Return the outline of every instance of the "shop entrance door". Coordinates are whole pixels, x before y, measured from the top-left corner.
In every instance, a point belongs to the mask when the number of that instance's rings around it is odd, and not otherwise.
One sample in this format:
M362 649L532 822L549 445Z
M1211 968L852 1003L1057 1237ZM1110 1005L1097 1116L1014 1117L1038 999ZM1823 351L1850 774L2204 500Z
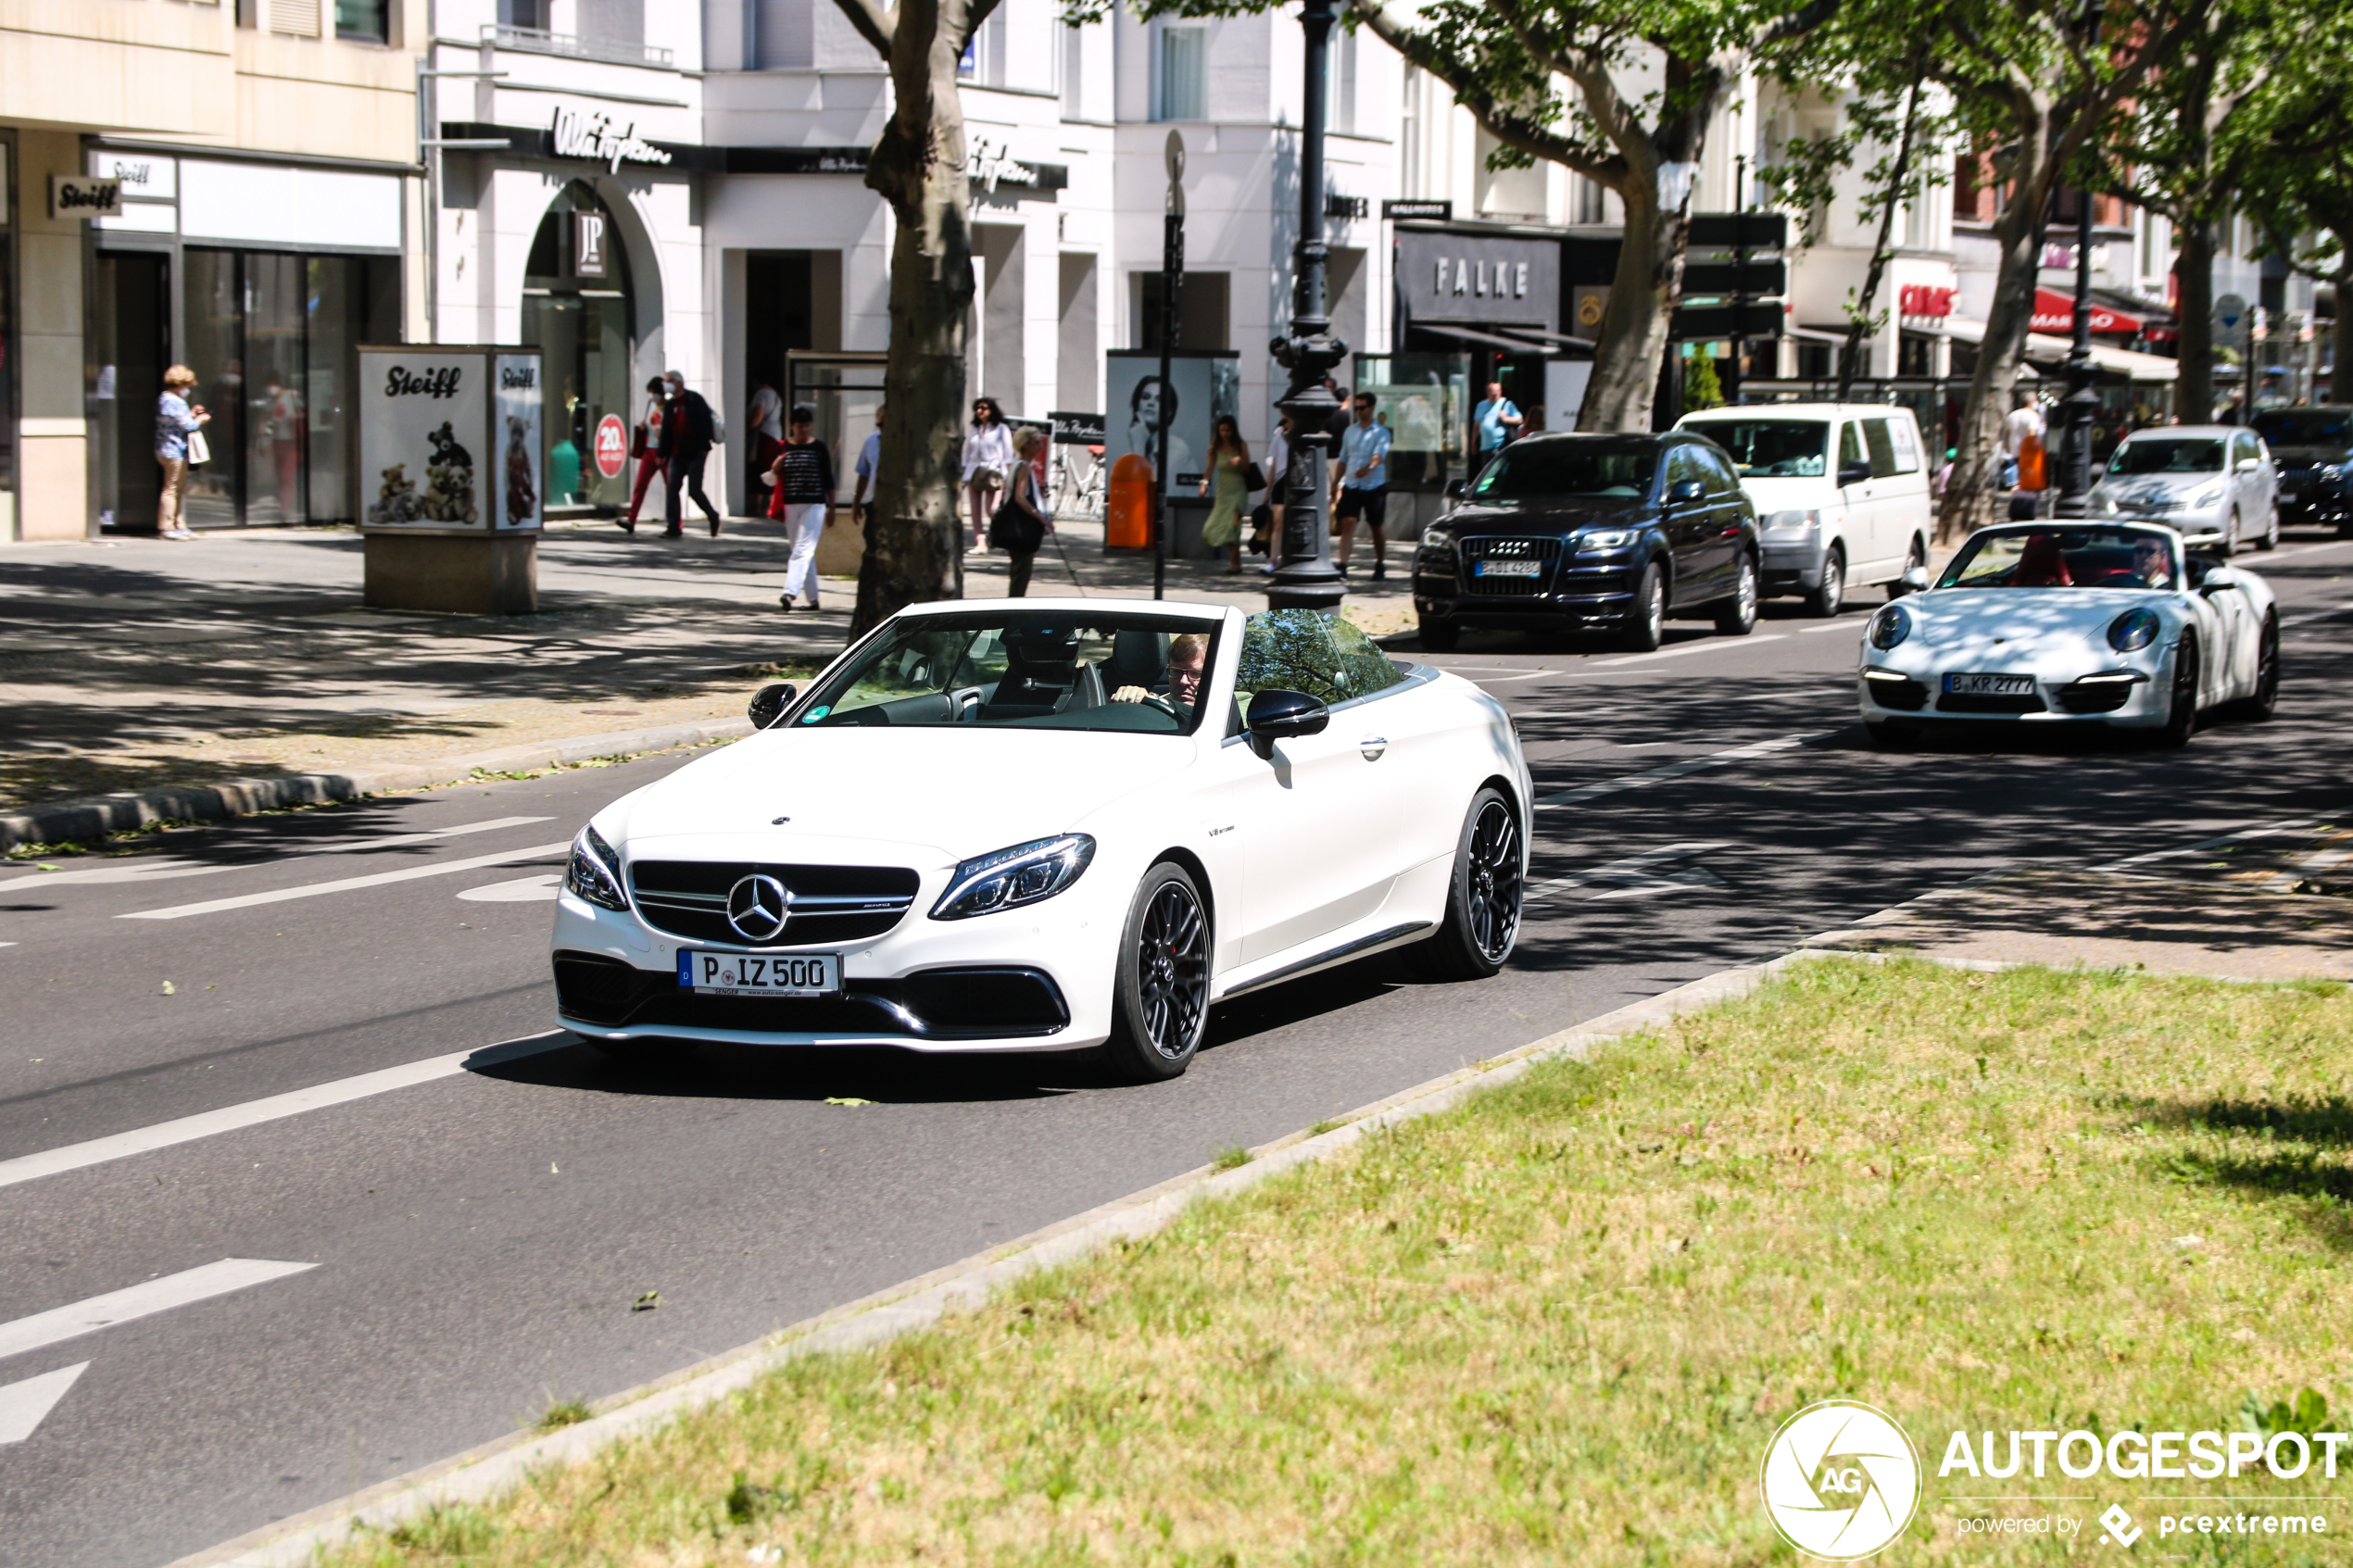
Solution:
M97 372L94 394L97 496L101 523L133 532L154 531L161 474L155 456L155 415L164 370L170 361L168 257L156 253L100 251L96 259L97 308L92 313L97 340L93 345Z

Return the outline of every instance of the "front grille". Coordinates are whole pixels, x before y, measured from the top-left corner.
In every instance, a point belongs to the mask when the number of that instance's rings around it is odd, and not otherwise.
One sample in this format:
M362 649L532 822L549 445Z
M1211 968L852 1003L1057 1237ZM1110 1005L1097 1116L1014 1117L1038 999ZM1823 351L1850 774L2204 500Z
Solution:
M1557 538L1515 537L1466 538L1460 541L1463 587L1467 596L1481 597L1532 597L1545 593L1560 555L1561 543ZM1539 567L1535 576L1499 577L1477 575L1476 563L1505 560L1533 560Z
M2058 687L2054 694L2061 711L2078 715L2114 712L2126 705L2136 683L2120 680L2109 681L2078 682Z
M2004 696L1975 694L1944 694L1938 698L1937 707L1939 712L1994 714L2029 714L2047 711L2046 705L2037 695Z
M1870 679L1863 681L1864 689L1878 706L1888 710L1917 712L1925 707L1929 694L1927 686L1919 681L1905 678L1896 680Z
M824 946L868 940L885 935L902 919L919 887L919 873L910 868L648 860L631 865L633 898L644 920L662 931L691 941L738 947L752 946L729 924L726 909L729 893L743 877L756 874L774 876L794 898L786 928L762 947Z
M829 997L702 997L680 989L673 972L646 971L606 956L560 949L553 957L560 1013L594 1026L697 1027L779 1034L861 1034L941 1040L1050 1035L1068 1026L1068 1007L1051 978L1039 971L1021 967L937 969L897 980L845 980L843 996Z

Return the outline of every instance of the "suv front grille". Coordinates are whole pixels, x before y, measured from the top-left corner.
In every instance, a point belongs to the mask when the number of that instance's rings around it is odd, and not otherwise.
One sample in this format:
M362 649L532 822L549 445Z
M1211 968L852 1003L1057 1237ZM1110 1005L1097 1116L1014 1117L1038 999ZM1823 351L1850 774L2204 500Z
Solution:
M1460 540L1462 581L1466 594L1474 596L1534 596L1546 593L1562 548L1558 538L1510 537L1472 537ZM1480 563L1533 562L1537 568L1533 576L1496 576L1480 574Z
M866 940L885 935L903 918L919 886L919 874L910 868L649 860L631 865L633 899L645 921L668 934L698 943L764 947L823 946ZM750 944L728 922L728 894L742 878L758 873L774 877L793 897L786 927L767 943Z

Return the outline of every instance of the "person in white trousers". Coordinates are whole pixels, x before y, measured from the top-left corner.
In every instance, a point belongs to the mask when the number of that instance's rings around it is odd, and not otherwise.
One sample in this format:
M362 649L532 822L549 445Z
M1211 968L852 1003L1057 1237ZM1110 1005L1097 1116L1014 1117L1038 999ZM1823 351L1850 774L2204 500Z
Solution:
M837 481L829 447L813 434L814 409L799 404L791 411L786 441L768 473L772 488L771 514L786 521L792 544L779 606L789 612L805 592L810 609L821 608L814 558L821 534L829 521Z

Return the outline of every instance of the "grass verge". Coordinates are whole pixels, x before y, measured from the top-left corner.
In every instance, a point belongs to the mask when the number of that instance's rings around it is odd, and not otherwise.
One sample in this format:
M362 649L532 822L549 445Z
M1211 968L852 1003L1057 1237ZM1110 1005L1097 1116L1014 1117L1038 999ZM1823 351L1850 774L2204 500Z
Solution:
M326 1559L340 1567L434 1563L1429 1563L1740 1564L1788 1561L1755 1500L1757 1463L1780 1420L1817 1398L1864 1398L1895 1414L1928 1452L1924 1505L1886 1561L2055 1559L2091 1546L2045 1537L1957 1544L1955 1520L2004 1510L1941 1499L1973 1491L2104 1492L2132 1508L2158 1483L1938 1483L1943 1435L1958 1429L2195 1429L2320 1417L2353 1383L2353 1000L2341 986L2259 986L2033 969L1997 974L1829 960L1799 966L1752 997L1526 1078L1214 1206L1120 1251L1035 1277L984 1309L871 1351L796 1361L742 1395L499 1499L359 1537ZM2176 1536L2164 1549L2213 1562L2335 1562L2336 1542ZM2198 1484L2246 1502L2344 1486L2257 1480Z

